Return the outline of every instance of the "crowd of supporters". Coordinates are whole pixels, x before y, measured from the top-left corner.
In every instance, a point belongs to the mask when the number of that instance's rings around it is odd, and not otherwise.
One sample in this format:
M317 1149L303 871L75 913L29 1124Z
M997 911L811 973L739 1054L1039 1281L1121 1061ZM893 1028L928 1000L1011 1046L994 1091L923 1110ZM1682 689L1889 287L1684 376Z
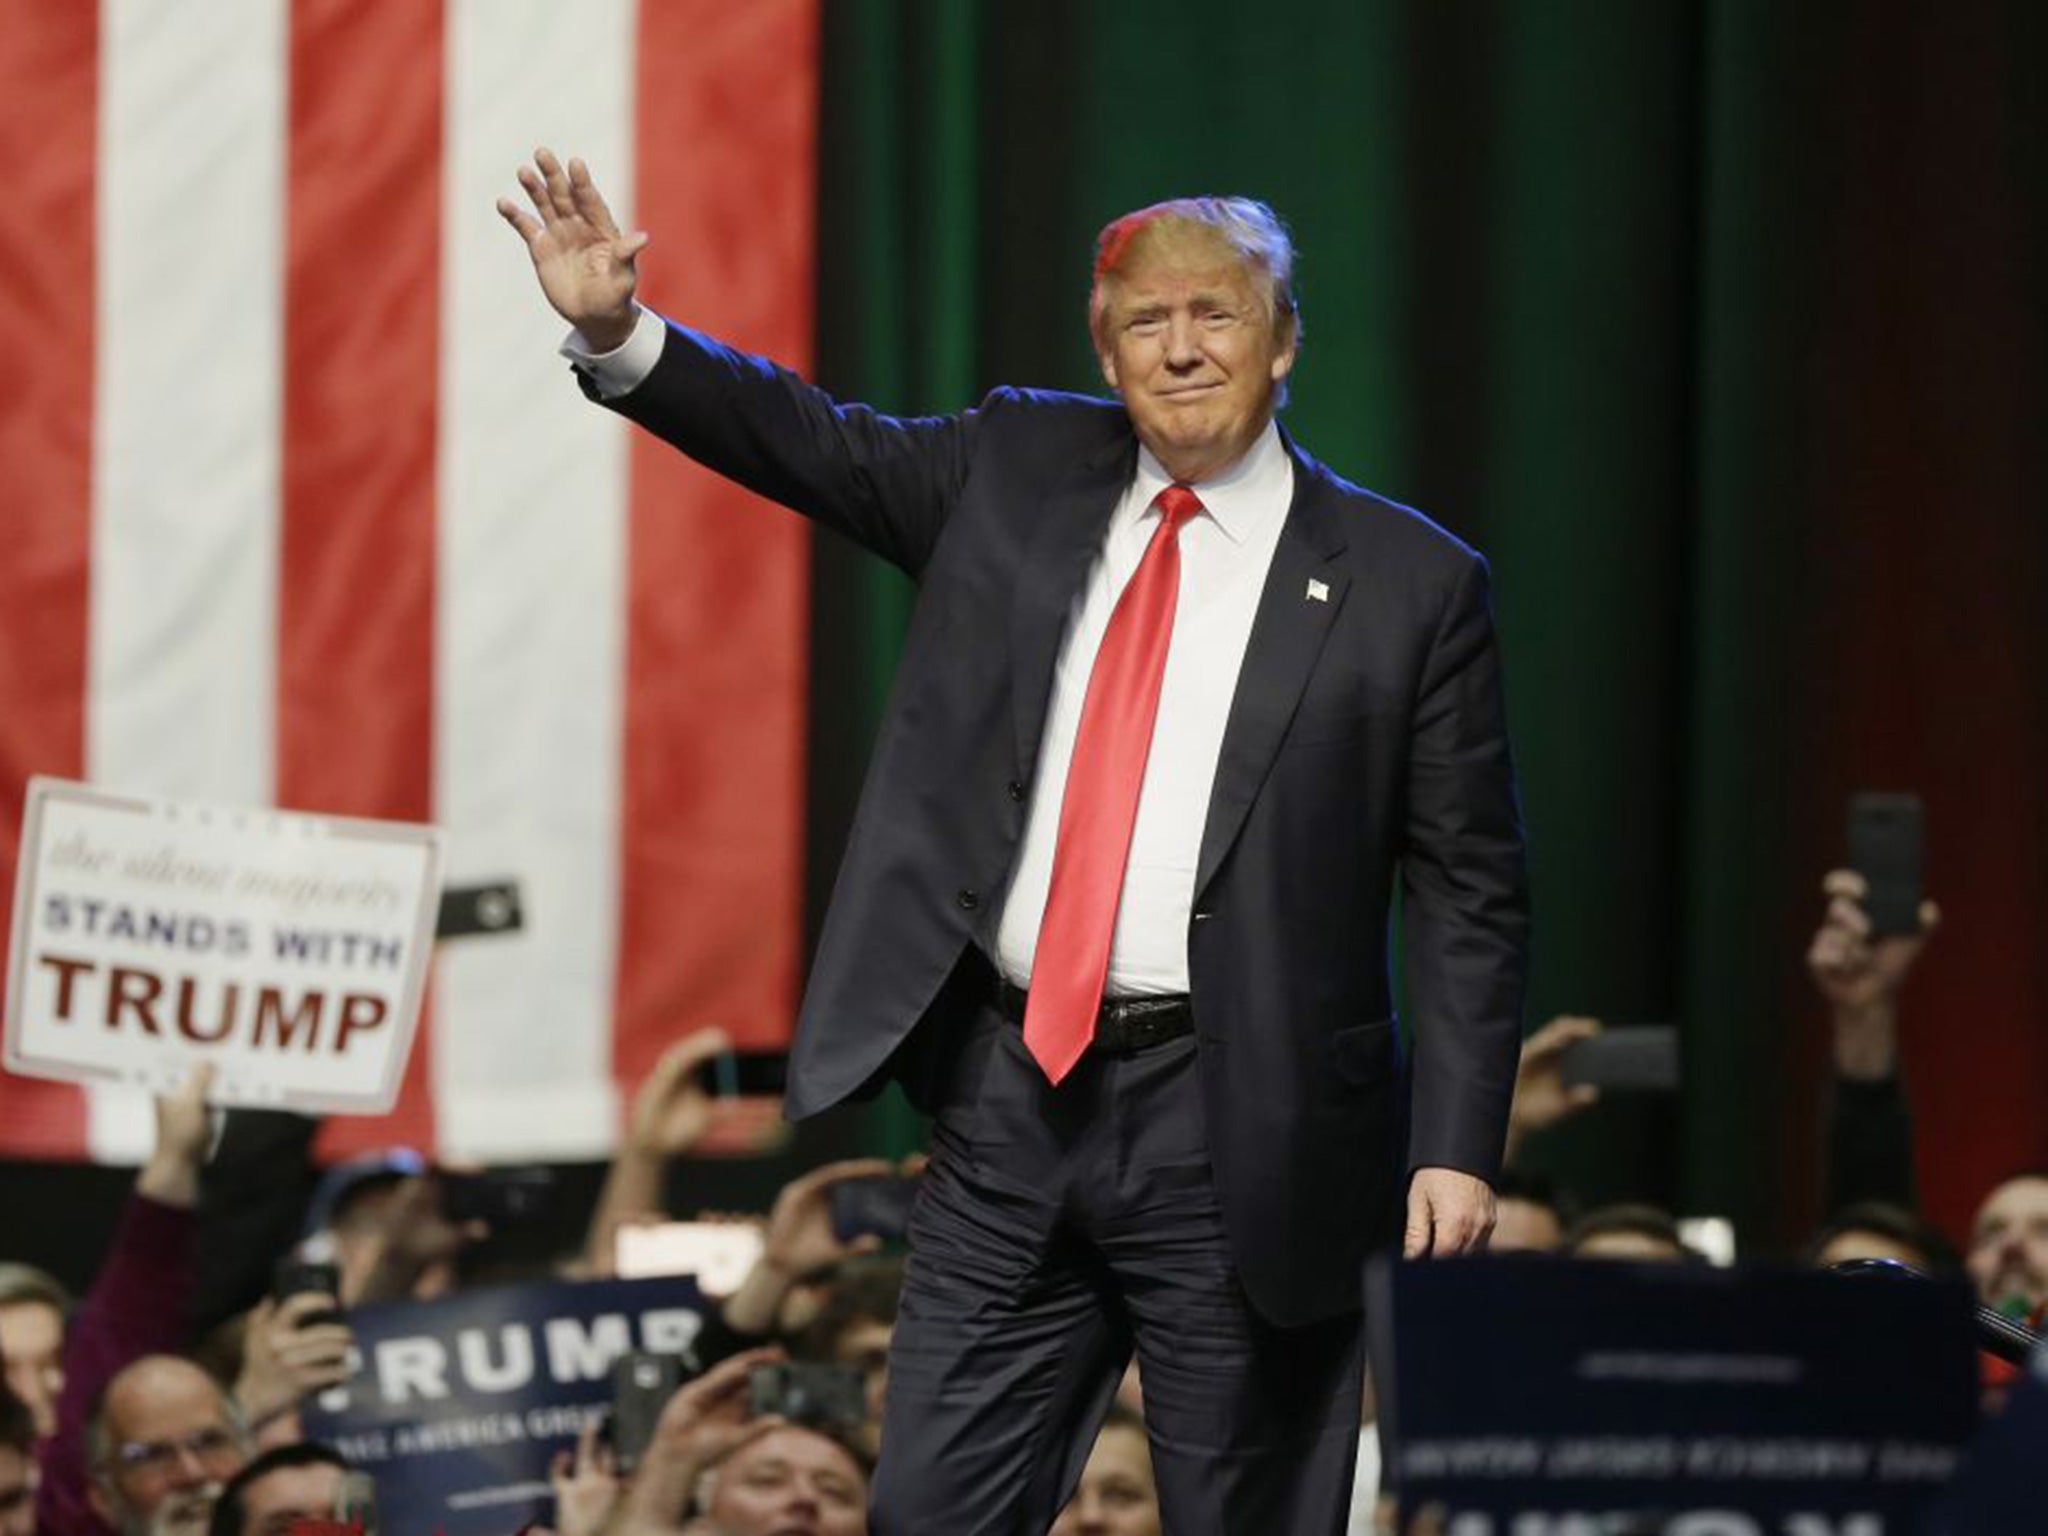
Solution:
M374 1477L303 1433L301 1407L354 1369L351 1311L372 1303L446 1296L468 1282L463 1259L483 1229L451 1205L449 1176L403 1148L328 1170L310 1201L288 1196L309 1159L313 1123L275 1113L231 1113L216 1145L204 1071L156 1106L156 1142L83 1297L0 1248L0 1536L297 1536L345 1530L431 1531L412 1511L379 1506ZM697 1372L667 1399L629 1470L598 1422L554 1460L552 1528L563 1536L857 1536L863 1532L904 1259L873 1233L844 1236L830 1214L835 1187L916 1169L865 1158L818 1167L787 1183L762 1215L720 1218L759 1227L758 1258L707 1320L695 1346ZM1896 1050L1899 993L1939 914L1926 907L1918 935L1873 936L1855 874L1831 873L1807 963L1831 1022L1834 1079L1828 1099L1825 1220L1804 1248L1807 1263L1890 1258L1932 1275L1966 1275L1985 1305L2037 1325L2048 1300L2048 1171L2022 1171L1987 1191L1960 1250L1915 1211L1912 1135ZM1706 1263L1671 1212L1634 1203L1585 1209L1519 1161L1551 1127L1592 1108L1599 1090L1571 1084L1560 1065L1573 1044L1602 1032L1599 1020L1568 1017L1536 1029L1524 1047L1493 1247L1574 1257ZM551 1267L568 1281L611 1276L619 1230L658 1217L674 1165L699 1147L718 1110L701 1071L726 1043L707 1030L678 1041L640 1089L581 1247ZM1143 1382L1130 1372L1055 1530L1058 1536L1160 1536L1143 1419ZM858 1385L852 1409L829 1415L757 1412L756 1372L789 1359L836 1366ZM1368 1401L1352 1528L1372 1530L1380 1456ZM334 1288L280 1292L271 1280L280 1258L329 1262Z

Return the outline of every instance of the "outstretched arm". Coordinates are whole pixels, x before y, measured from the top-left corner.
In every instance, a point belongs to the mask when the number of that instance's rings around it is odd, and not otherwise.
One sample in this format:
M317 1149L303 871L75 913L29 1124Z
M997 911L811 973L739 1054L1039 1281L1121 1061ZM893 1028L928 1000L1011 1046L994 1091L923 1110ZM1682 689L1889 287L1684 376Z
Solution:
M141 1173L92 1289L69 1320L64 1341L64 1384L57 1408L58 1428L38 1453L43 1479L38 1498L38 1527L47 1530L92 1530L85 1431L91 1407L116 1373L145 1354L177 1352L185 1347L195 1261L196 1207L200 1174L210 1143L211 1121L206 1097L214 1072L210 1064L196 1066L180 1089L156 1098L156 1147Z
M542 147L535 151L533 166L522 166L516 174L535 211L527 214L510 197L497 200L497 210L524 241L543 292L551 306L584 337L594 352L609 351L626 341L636 321L637 256L651 238L644 232L621 232L584 162L572 157L565 169L550 149Z
M636 306L637 258L650 237L621 231L582 161L571 158L566 167L545 147L517 174L533 212L500 198L497 209L523 240L549 305L578 332L565 351L580 359L610 358L611 372L583 369L586 392L721 475L835 529L914 576L923 573L965 474L978 412L938 418L894 418L859 405L843 404L767 359L741 352Z

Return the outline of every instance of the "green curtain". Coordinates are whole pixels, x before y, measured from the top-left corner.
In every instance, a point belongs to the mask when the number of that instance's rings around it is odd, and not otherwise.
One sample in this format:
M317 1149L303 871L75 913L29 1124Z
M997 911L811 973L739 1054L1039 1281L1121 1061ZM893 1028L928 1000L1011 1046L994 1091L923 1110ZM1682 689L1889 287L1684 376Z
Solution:
M1533 1146L1530 1155L1589 1201L1636 1197L1736 1218L1748 1238L1783 1242L1807 1219L1816 1017L1797 971L1826 849L1811 824L1840 786L1814 768L1802 677L1836 449L1869 425L1830 414L1848 366L1825 351L1829 310L1850 307L1837 263L1869 217L1834 195L1858 177L1881 186L1896 148L1867 130L1902 98L1889 86L2041 55L2038 7L1994 6L1937 21L1906 5L1368 0L1253 7L1206 0L971 5L940 0L831 0L826 17L819 375L835 391L904 412L959 409L996 382L1099 389L1083 321L1091 237L1117 212L1190 190L1247 193L1271 201L1296 233L1307 335L1286 420L1307 447L1346 476L1421 507L1493 559L1538 912L1530 1023L1564 1011L1682 1026L1687 1087L1677 1102L1615 1100ZM908 592L864 556L824 539L818 548L812 912L821 908L901 633ZM2019 76L2000 109L1959 123L1932 109L1893 129L1926 157L1923 193L1939 198L1944 164L1993 162L1975 196L2013 214L1957 247L2039 327L2039 123ZM2037 348L1987 371L1946 358L1938 307L1921 317L1929 364L1973 392L2040 392ZM2038 551L2033 483L2015 473L2006 494L1968 514ZM872 1127L881 1146L911 1146L917 1124L891 1104ZM2014 598L2013 642L2048 658L2031 606Z

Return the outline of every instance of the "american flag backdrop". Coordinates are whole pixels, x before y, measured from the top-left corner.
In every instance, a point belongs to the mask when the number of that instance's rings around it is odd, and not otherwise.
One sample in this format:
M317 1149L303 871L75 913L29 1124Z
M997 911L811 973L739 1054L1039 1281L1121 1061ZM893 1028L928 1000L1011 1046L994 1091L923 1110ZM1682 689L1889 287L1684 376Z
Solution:
M554 350L563 334L493 203L537 143L586 157L628 226L653 230L641 292L655 306L803 369L811 343L818 0L0 0L0 424L0 914L12 897L23 785L36 772L153 794L435 822L449 831L449 880L518 879L527 909L524 934L447 947L394 1116L328 1124L330 1153L404 1140L452 1156L576 1158L609 1149L623 1094L680 1029L715 1021L755 1046L786 1039L798 976L807 553L804 530L584 403ZM137 1096L0 1075L0 1155L130 1159L147 1149L151 1116Z

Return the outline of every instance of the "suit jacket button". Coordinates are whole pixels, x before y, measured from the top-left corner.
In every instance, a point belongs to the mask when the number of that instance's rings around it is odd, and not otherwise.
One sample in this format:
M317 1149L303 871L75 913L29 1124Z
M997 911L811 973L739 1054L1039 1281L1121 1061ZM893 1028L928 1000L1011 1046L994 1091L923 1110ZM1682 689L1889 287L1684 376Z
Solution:
M972 911L978 907L980 898L975 890L962 888L957 894L957 902L962 909Z
M1025 797L1026 788L1023 782L1016 780L1011 780L1007 786L1007 792L1010 799L1014 802L1022 802Z

